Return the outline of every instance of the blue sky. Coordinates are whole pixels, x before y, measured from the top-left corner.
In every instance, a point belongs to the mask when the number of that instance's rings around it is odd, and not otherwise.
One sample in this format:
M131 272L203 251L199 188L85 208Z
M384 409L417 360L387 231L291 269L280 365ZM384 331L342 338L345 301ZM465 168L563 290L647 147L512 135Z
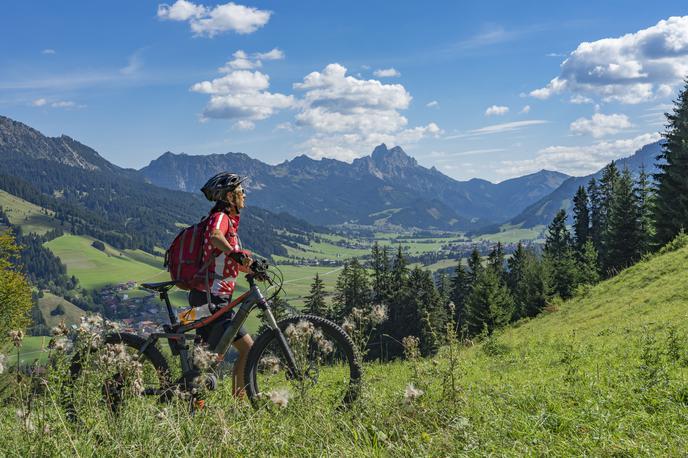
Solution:
M31 125L49 136L66 134L90 146L117 165L139 168L166 151L194 154L242 152L272 164L303 154L347 160L369 154L376 143L399 144L423 165L432 166L457 179L476 177L497 181L546 168L581 176L658 138L666 111L688 72L688 7L679 1L537 2L248 2L154 2L130 0L115 3L31 1L6 3L0 16L0 113Z

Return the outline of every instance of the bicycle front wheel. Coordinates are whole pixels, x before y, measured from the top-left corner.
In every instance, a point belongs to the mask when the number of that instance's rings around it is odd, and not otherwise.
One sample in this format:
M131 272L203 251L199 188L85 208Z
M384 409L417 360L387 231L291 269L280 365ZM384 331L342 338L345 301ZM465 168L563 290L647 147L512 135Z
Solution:
M89 416L104 414L108 416L115 414L127 400L153 393L159 398L161 393L170 385L170 372L166 359L153 344L141 351L147 341L139 336L127 333L113 333L106 336L101 344L84 347L74 355L70 368L70 382L65 386L64 401L68 418L74 421Z
M245 372L245 381L248 395L255 406L271 401L282 406L291 398L297 396L303 398L307 397L336 406L347 406L358 398L361 382L361 366L350 337L336 324L321 317L309 315L297 315L280 321L278 325L285 337L294 357L295 370L290 369L287 358L279 342L276 332L269 328L257 338L248 356Z

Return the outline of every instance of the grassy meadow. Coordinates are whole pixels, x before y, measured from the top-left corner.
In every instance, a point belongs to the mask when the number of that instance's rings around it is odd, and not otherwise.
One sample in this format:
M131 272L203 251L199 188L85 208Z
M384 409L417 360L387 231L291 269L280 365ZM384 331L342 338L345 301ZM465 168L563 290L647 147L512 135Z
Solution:
M161 405L144 398L131 401L116 418L93 415L82 427L68 423L50 394L34 399L29 427L25 415L16 416L17 404L2 406L0 429L9 456L346 456L684 456L688 446L688 291L684 287L688 265L688 246L646 259L612 279L580 291L572 300L551 304L541 316L514 325L480 342L446 345L432 358L382 364L365 364L363 397L350 411L337 411L334 406L295 394L286 407L268 406L254 411L245 400L232 399L227 380L208 397L207 408L192 418L183 404ZM404 396L410 384L423 392L418 396Z
M60 227L59 223L54 217L54 212L43 208L6 192L0 189L0 205L7 216L11 224L21 227L25 234L34 233L42 235L49 231Z

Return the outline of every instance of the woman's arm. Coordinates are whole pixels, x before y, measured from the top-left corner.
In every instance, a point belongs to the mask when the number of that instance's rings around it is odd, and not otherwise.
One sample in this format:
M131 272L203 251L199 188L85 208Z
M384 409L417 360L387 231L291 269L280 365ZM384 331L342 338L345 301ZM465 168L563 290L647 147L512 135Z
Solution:
M236 250L233 245L231 245L222 232L218 229L213 229L213 230L210 236L210 242L213 247L221 251L226 254L237 253L244 253L244 250ZM240 271L245 272L250 272L250 266L253 260L252 260L251 256L247 255L243 257L243 259L240 264Z

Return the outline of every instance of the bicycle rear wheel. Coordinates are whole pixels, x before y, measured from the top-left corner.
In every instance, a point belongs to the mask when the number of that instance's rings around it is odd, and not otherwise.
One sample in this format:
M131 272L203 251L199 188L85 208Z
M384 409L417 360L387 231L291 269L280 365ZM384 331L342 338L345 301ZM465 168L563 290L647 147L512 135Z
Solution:
M353 343L347 334L338 326L332 322L321 317L308 315L297 315L281 321L278 324L290 347L296 363L296 372L292 374L275 332L269 329L262 333L256 340L248 356L245 372L245 380L247 392L255 406L269 400L281 406L294 396L311 398L337 406L348 405L357 399L360 390L361 378L361 367Z
M65 387L64 405L69 419L74 421L85 416L104 414L109 416L117 413L125 402L145 394L159 394L170 386L170 373L167 360L155 346L151 345L141 352L146 340L136 335L127 333L113 333L105 336L102 344L84 349L74 355L70 368L70 385Z

